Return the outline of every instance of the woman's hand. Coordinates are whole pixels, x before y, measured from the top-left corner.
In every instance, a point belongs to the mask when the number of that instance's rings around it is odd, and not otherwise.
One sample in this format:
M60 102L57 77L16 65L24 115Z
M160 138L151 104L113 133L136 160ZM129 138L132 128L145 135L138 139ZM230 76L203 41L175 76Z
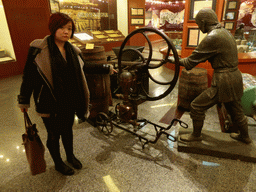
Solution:
M115 73L119 73L118 72L116 69L113 69L113 74Z
M115 69L114 69L113 65L110 64L110 73L108 74L113 75L114 73L118 73L119 72Z

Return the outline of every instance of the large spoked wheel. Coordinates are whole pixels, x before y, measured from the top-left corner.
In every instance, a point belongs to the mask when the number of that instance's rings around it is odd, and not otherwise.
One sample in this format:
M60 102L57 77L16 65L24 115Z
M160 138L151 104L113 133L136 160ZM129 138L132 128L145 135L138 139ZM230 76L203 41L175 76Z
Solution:
M101 112L97 114L96 117L96 122L95 122L98 129L106 135L109 135L113 130L113 125L111 120L108 116L108 115L102 112Z
M174 88L177 82L179 75L180 66L179 65L179 59L177 51L175 47L168 36L164 33L154 28L147 27L141 28L140 28L130 33L125 39L120 48L119 54L118 57L118 61L119 77L122 72L122 56L125 51L127 51L127 49L124 50L126 44L131 37L139 33L143 35L148 43L149 47L149 51L148 58L144 58L142 54L139 52L137 53L141 59L141 61L144 66L149 78L155 83L161 85L168 85L168 88L162 93L156 96L150 96L147 92L145 86L144 88L142 83L141 88L148 100L152 101L161 99L168 95ZM171 50L175 60L175 70L174 75L172 80L166 82L162 82L156 79L150 74L149 69L155 69L160 67L169 62L168 58L169 58ZM166 56L162 59L156 59L152 58L153 52L153 47L151 42L146 33L148 32L155 33L157 34L166 42L167 46L167 51ZM139 65L135 63L134 65Z

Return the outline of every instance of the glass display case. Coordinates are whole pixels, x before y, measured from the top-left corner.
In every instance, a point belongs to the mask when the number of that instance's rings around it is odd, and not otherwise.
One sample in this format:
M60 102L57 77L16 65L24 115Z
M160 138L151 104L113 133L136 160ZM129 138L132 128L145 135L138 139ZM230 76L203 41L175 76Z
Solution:
M116 1L112 0L106 1L108 0L49 0L52 13L56 12L60 12L68 14L74 21L76 26L76 32L85 32L97 30L117 30L116 5Z
M8 25L7 22L4 10L2 2L2 0L0 0L0 26L1 30L0 39L0 63L6 62L15 61L16 59L15 55L11 38Z
M223 13L223 20L225 24L224 27L229 30L233 33L236 39L238 51L240 53L255 52L256 50L256 33L255 35L256 29L256 1L254 0L225 0L225 7ZM233 14L232 18L231 20L228 16Z
M256 53L256 28L254 28L250 30L249 33L248 42L249 50L250 52L254 52L255 51Z
M172 41L176 48L179 53L181 52L182 39L183 25L184 21L185 5L185 1L169 1L159 0L155 1L147 0L145 2L145 26L149 27L153 27L158 29L162 31L167 34L167 35Z
M172 41L174 45L177 50L178 54L181 55L181 51L182 47L181 48L182 42L182 38L183 32L179 31L168 31L170 32L166 32L166 33L168 36Z
M111 42L120 41L124 40L124 36L117 28L117 15L116 0L49 0L52 13L59 12L65 13L71 17L74 21L76 28L75 32L74 37L70 42L78 47L83 46L87 43L100 44Z
M97 45L107 43L118 41L123 41L125 37L124 36L119 30L106 30L102 31L97 31L74 33L74 38L70 40L70 42L78 47L84 46L85 45L89 43L92 43Z

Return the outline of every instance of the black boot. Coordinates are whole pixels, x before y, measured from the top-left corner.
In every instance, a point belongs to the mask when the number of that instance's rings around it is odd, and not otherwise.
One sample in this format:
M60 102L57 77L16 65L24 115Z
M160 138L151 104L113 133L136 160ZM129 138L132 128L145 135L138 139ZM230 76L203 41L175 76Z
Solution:
M180 136L180 139L184 141L190 142L191 141L202 141L201 131L203 126L204 121L193 120L193 132L190 134L184 134Z
M58 164L55 164L55 170L56 170L63 174L64 175L73 175L74 174L74 170L67 165L62 161L63 162L58 162Z
M75 169L82 169L82 163L74 156L73 151L73 134L71 133L67 134L62 135L62 140L65 151L66 152L67 160Z
M68 156L67 159L68 162L76 169L82 169L82 164L73 154L72 156Z
M56 170L63 174L64 175L72 175L74 174L74 170L65 164L62 160L60 155L59 142L58 140L58 143L56 142L53 142L56 144L52 144L54 143L52 142L47 141L47 146L50 153L55 164L55 170Z
M231 138L235 139L236 140L240 141L247 144L250 144L252 141L249 136L248 131L248 125L247 123L243 125L244 126L239 127L239 133L232 133L230 134Z

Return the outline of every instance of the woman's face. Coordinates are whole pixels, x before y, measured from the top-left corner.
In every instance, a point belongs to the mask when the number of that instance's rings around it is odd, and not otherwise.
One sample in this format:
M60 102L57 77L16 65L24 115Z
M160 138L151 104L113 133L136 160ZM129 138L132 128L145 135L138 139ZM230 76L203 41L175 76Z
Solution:
M65 42L69 40L72 34L72 23L70 20L67 24L58 29L57 30L55 34L55 40L61 42Z

